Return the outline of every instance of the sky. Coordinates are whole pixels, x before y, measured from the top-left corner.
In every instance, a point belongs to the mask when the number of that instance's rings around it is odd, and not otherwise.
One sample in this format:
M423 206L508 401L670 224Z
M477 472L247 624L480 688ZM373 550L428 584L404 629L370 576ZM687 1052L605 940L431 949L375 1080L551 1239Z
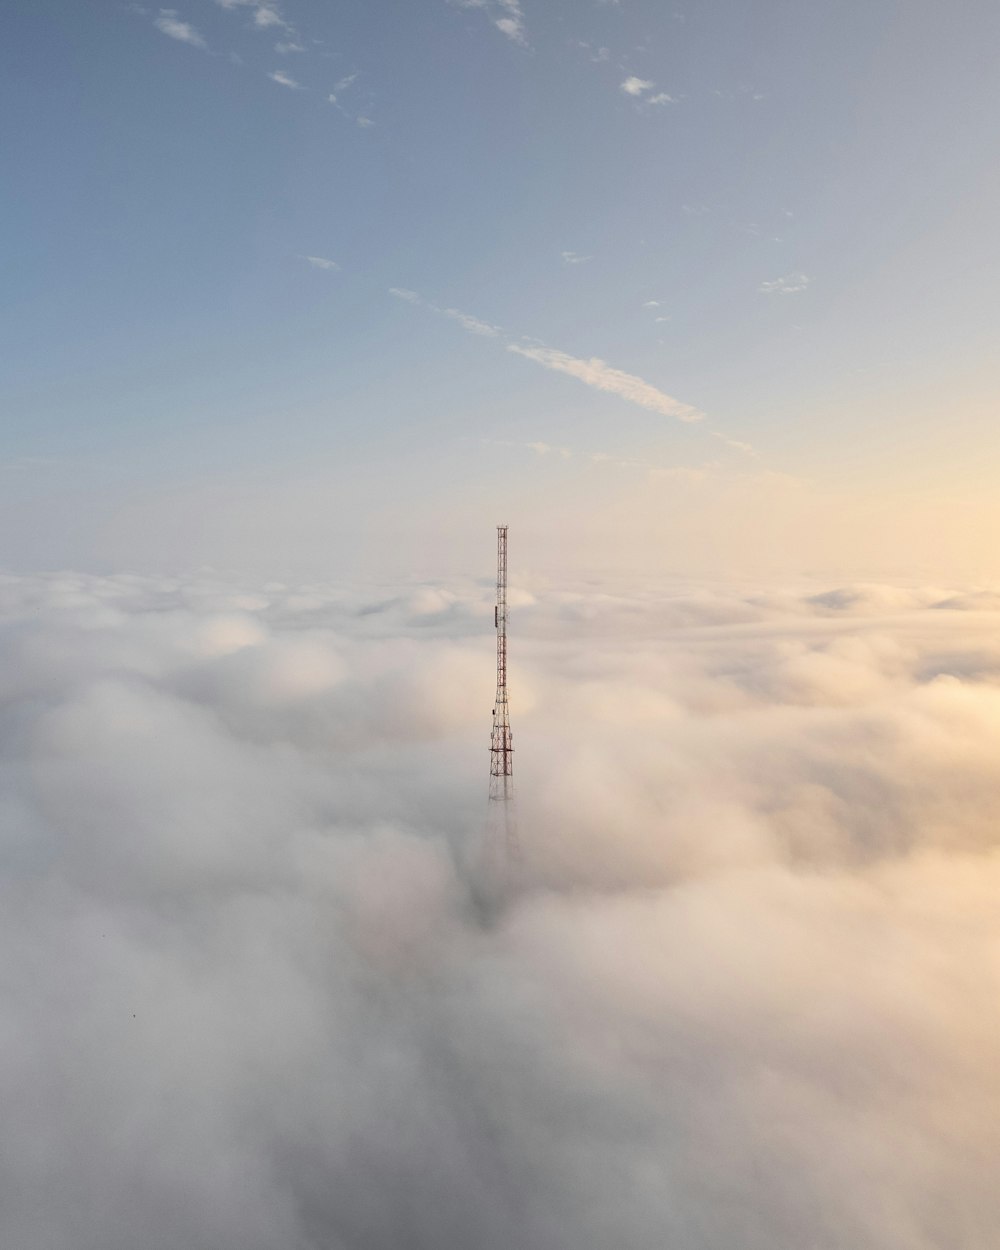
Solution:
M990 0L958 3L600 0L341 0L191 0L175 9L143 4L33 0L7 6L0 108L8 187L3 234L0 561L6 568L174 573L207 566L261 576L424 575L476 569L498 520L520 527L526 561L538 569L632 567L643 571L995 579L998 359L1000 81L994 71L1000 12Z
M1000 1217L1000 820L1000 558L997 554L1000 12L994 0L676 0L172 0L177 4L14 0L0 42L0 135L8 177L0 249L0 1075L0 1243L28 1250L825 1250L995 1250ZM487 764L494 676L496 524L510 524L509 676L519 857L499 855Z

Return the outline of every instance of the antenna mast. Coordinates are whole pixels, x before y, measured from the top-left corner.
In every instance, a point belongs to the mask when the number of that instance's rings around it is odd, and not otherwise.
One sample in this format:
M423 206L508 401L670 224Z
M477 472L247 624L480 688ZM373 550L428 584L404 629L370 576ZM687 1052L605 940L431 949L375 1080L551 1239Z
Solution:
M497 572L495 622L497 636L497 690L492 722L490 800L509 804L513 798L512 759L513 752L509 713L507 682L507 558L508 526L497 525ZM505 810L505 821L508 843L512 840L512 823Z

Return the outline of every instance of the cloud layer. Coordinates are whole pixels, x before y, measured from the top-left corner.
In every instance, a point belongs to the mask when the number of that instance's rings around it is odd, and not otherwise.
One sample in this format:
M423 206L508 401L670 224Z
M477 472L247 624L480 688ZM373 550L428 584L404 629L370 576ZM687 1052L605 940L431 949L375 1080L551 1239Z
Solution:
M358 588L53 575L0 580L2 1092L7 1128L0 1172L4 1238L24 1250L213 1245L217 1250L459 1248L694 1250L990 1249L1000 1214L993 1177L1000 1136L1000 959L997 738L1000 727L1000 601L956 588L845 587L780 590L710 586L515 586L512 595L512 699L525 879L523 891L491 926L477 920L463 866L482 831L492 669L491 587L482 585Z

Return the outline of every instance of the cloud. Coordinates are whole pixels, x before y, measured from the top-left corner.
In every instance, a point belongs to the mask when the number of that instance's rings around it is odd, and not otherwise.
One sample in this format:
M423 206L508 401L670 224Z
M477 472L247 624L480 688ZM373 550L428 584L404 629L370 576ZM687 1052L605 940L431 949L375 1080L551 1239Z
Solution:
M276 70L267 73L267 77L278 84L294 90L302 90L301 85L295 80L282 70Z
M751 456L756 456L757 453L750 443L734 439L719 431L711 431L712 436L719 440L732 449L739 451Z
M456 7L482 10L489 15L493 25L512 41L523 46L527 44L523 11L519 0L449 0Z
M501 333L499 328L484 322L479 319L452 308L442 310L434 309L434 311L441 311L446 316L456 321L466 330L475 334L488 337L498 337Z
M455 320L470 332L504 340L508 351L534 361L551 370L570 375L596 389L614 394L641 407L688 422L700 421L705 415L692 406L684 404L637 377L613 368L599 358L580 359L541 344L511 341L503 330L453 308L443 309L425 300L416 292L401 288L390 288L389 293L397 298Z
M805 273L795 272L774 280L762 282L758 288L759 292L766 294L779 294L786 295L804 292L809 284L809 278Z
M176 40L183 42L200 49L206 49L207 45L203 37L190 23L180 20L176 10L168 9L161 9L159 15L154 21L154 25L164 34Z
M339 271L340 265L336 262L327 258L316 256L303 256L302 259L305 259L309 264L313 268L324 271Z
M508 343L508 350L533 361L548 369L569 375L600 391L611 393L648 410L689 422L701 420L705 415L695 408L675 399L638 377L614 368L598 358L582 359L554 349Z
M448 318L456 322L469 332L483 337L500 337L504 333L501 329L454 308L443 308L423 299L418 293L407 289L393 287L388 292L396 298Z
M563 459L573 459L573 452L569 447L553 445L543 441L520 442L516 441L483 438L482 442L486 445L531 450L536 456L543 457L551 455Z
M568 459L572 457L572 452L569 448L562 446L554 446L543 441L527 442L526 447L540 456L554 455L564 459Z
M577 46L589 54L589 60L594 63L604 63L610 59L610 49L605 46L600 46L596 47L588 42L583 40L577 42Z
M634 97L640 97L646 92L651 90L655 84L651 81L644 80L635 76L628 76L620 85L620 90L627 95Z
M370 118L360 114L356 119L356 123L359 127L368 128L375 126L376 123Z
M572 251L562 251L560 254L563 261L569 265L574 265L586 263L593 259L593 255L584 255L578 254Z
M651 95L656 84L651 81L642 79L636 76L628 76L620 85L620 91L640 101L643 105L656 106L677 103L679 99L665 92L657 92Z
M283 16L280 7L269 0L216 0L217 5L227 10L249 9L252 15L252 25L258 29L267 30L279 27L286 30L291 30L290 26Z
M1000 1221L994 1170L1000 1043L990 1005L1000 992L996 738L1000 723L1000 617L994 608L934 608L965 588L524 581L531 554L512 526L511 685L524 887L488 925L478 921L466 863L481 831L493 665L492 588L471 581L378 587L231 585L212 579L47 575L0 578L0 737L3 769L0 960L5 985L0 1087L19 1145L0 1165L5 1224L13 1245L61 1250L106 1246L391 1250L399 1246L574 1249L854 1246L872 1250L975 1244Z
M284 41L275 44L275 51L282 54L304 53L306 49L303 44L293 41Z

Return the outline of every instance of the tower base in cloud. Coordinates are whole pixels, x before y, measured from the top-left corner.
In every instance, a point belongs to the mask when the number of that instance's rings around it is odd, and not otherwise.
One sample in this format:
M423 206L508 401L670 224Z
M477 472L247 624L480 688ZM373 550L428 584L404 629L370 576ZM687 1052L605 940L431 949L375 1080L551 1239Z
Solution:
M490 799L482 832L475 841L467 862L467 870L470 893L475 911L486 921L492 920L515 899L523 887L522 861L517 829L517 813L512 795L504 799Z

